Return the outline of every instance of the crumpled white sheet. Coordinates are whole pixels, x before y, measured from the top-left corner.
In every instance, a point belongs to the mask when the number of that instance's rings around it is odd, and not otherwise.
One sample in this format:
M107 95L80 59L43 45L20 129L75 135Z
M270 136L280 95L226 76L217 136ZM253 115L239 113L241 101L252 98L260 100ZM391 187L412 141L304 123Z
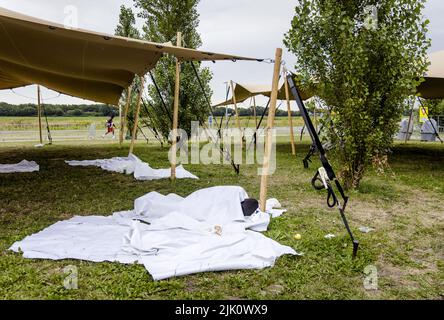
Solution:
M39 165L34 161L30 161L24 160L16 164L0 164L0 173L17 173L34 172L39 171Z
M116 157L109 159L87 160L79 161L75 160L69 161L64 161L71 166L94 166L102 168L103 170L120 173L133 174L135 179L143 181L170 178L171 174L171 169L154 169L131 153L128 157ZM176 178L181 179L200 179L188 171L181 165L176 168Z
M273 266L277 258L285 254L299 255L294 249L282 245L258 232L267 230L271 214L258 211L250 217L244 217L240 202L248 196L242 187L224 186L199 190L184 198L174 194L163 196L155 191L135 200L134 210L115 213L111 216L105 217L98 216L82 217L77 216L69 220L59 222L39 232L13 244L9 250L17 252L22 251L25 258L58 259L79 259L97 262L106 261L125 263L142 263L155 280L201 272L244 269L260 269Z

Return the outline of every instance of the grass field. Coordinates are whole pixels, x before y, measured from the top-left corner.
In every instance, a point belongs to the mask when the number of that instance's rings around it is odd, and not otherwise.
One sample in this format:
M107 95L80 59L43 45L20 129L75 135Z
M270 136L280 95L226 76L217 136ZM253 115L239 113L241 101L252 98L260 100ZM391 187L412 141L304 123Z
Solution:
M48 122L51 130L68 130L85 129L92 124L96 124L98 129L104 128L105 123L108 118L106 117L48 117ZM0 117L0 131L15 131L38 130L38 121L37 117ZM255 127L255 121L253 117L241 117L241 127ZM276 126L288 126L288 118L284 117L278 117L276 120ZM303 126L303 119L300 117L294 117L293 122L294 126ZM115 123L118 128L120 127L120 121L119 117L115 117ZM230 127L235 127L235 118L233 117L230 121ZM44 128L46 128L45 118L42 118ZM264 117L263 124L264 126L266 123L267 117ZM220 117L217 117L217 121L220 121ZM258 122L260 118L258 117Z
M48 122L51 130L70 130L85 129L92 124L96 124L97 128L104 128L108 117L48 117ZM0 117L0 131L17 131L38 130L38 117ZM46 125L45 118L42 118L42 125L46 131ZM120 123L116 117L116 124Z
M90 141L90 135L94 136L97 140L104 141L100 138L105 132L105 127L104 125L108 118L106 117L48 117L48 121L52 139L56 143L71 143L75 141ZM0 117L0 143L37 143L39 139L38 122L36 117ZM255 121L253 117L240 117L241 128L252 128L256 126ZM152 131L141 124L144 136L153 141L157 140ZM288 118L276 118L276 126L283 128L288 127ZM43 143L49 142L45 118L43 119L42 133ZM303 121L301 117L293 117L293 123L295 127L302 127ZM115 117L116 133L119 136L120 126L120 120ZM230 121L228 128L236 128L236 123L234 117ZM265 117L262 123L263 128L266 124L267 118ZM94 124L96 129L90 130L90 126ZM212 128L217 129L215 122ZM226 124L224 121L223 127L224 129ZM219 124L220 118L217 119Z
M297 145L298 156L291 156L289 143L278 144L277 171L270 179L269 196L278 198L289 211L281 217L273 220L266 235L305 254L301 257L284 256L277 261L275 267L263 270L207 273L154 282L143 266L77 261L29 260L6 250L11 244L56 222L77 215L108 215L115 211L131 209L135 198L154 190L163 193L175 192L181 195L186 195L200 188L218 185L239 185L245 188L252 197L259 197L259 179L256 174L257 166L243 166L239 176L235 175L231 167L218 165L190 165L186 168L200 177L199 181L180 180L173 184L167 180L150 182L137 182L130 176L105 172L97 168L70 168L63 162L67 159L93 159L127 154L127 147L121 149L115 144L71 145L55 145L37 149L27 146L0 146L0 163L13 163L24 159L37 161L42 169L39 173L0 175L0 298L7 299L285 299L444 299L444 147L439 144L418 144L396 145L390 158L392 170L383 176L369 170L359 189L351 192L348 213L351 225L362 244L357 259L352 260L349 241L337 211L327 209L324 193L313 190L309 182L318 164L313 164L309 170L304 170L301 161L309 146L305 143ZM138 144L134 152L154 167L167 167L167 150L155 145ZM76 265L79 271L79 290L66 290L63 286L64 268L69 265ZM378 272L378 290L368 291L363 286L365 267L375 265ZM377 230L364 234L356 229L367 225ZM336 238L328 240L323 237L329 233L337 234ZM293 237L298 232L303 236L299 241Z

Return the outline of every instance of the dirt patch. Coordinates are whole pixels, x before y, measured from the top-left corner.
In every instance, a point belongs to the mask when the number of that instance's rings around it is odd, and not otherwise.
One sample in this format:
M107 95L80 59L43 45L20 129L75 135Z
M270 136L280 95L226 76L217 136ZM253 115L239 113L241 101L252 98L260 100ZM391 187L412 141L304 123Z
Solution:
M353 200L349 207L350 212L353 212L353 222L375 228L381 237L388 237L388 243L395 244L390 255L380 255L377 264L379 277L391 287L409 291L420 289L421 284L411 278L421 276L428 278L428 274L436 274L439 270L437 264L438 260L443 258L443 253L438 242L444 238L444 211L438 204L442 203L443 198L438 194L430 193L423 193L421 190L403 187L399 192L406 195L401 201L385 202L380 206L374 203L365 202L358 200ZM377 292L368 292L369 298L377 298L381 294Z

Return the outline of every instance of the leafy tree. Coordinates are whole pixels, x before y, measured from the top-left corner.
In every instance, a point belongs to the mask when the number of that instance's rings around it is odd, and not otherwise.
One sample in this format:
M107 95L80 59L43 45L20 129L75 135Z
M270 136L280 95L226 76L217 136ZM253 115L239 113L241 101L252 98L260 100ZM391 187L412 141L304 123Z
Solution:
M88 105L59 105L45 104L44 107L45 115L48 116L110 116L116 112L114 107L107 105L98 104ZM2 102L0 105L0 116L37 116L37 104L30 104L12 105Z
M136 7L140 9L139 17L143 18L146 22L143 28L145 40L162 43L170 42L176 44L176 33L181 31L184 47L197 49L202 44L200 36L197 31L199 20L199 15L197 11L198 0L134 0ZM164 106L154 85L150 84L148 88L152 113L151 120L163 137L168 137L172 124L172 119L174 99L176 59L170 55L161 58L156 67L152 72L157 83L166 106ZM181 67L181 74L179 112L179 128L191 133L191 121L196 121L207 118L208 112L205 99L190 63L182 62ZM210 98L212 93L209 85L212 75L208 68L202 68L199 63L195 63L196 69L202 81L206 94Z
M130 38L140 39L140 33L136 26L136 22L135 15L130 7L128 8L122 5L120 9L119 22L115 30L115 35ZM137 99L137 91L133 89L132 93L126 121L127 131L127 139L131 134L133 129L134 119L134 115L136 107ZM127 100L127 92L125 92L122 97L122 101L121 105L125 105ZM138 87L140 80L136 77L134 85L134 88Z
M347 187L358 187L367 166L371 163L382 163L393 141L393 137L398 129L398 123L406 107L405 101L408 96L414 94L417 86L422 80L421 76L427 69L426 52L431 42L426 37L428 21L423 19L424 0L299 0L291 28L285 37L284 44L299 58L295 70L303 75L303 85L308 85L313 82L317 83L317 95L329 106L333 121L333 126L328 135L336 147L335 151L342 165L341 175Z
M119 36L132 38L136 38L136 39L140 38L140 34L138 29L135 27L136 21L135 16L131 8L128 8L123 5L121 5L119 19L119 23L115 30L115 34Z
M422 100L425 107L428 107L428 111L430 116L439 116L444 114L444 100L440 99L429 99L425 100Z

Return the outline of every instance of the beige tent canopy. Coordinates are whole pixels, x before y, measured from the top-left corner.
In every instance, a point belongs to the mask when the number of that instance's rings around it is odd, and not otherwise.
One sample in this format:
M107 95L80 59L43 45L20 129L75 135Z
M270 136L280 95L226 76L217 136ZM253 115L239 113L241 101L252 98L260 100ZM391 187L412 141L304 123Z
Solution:
M444 98L444 51L439 51L429 55L430 66L425 76L425 81L418 88L418 92L422 98L431 99L440 99Z
M78 29L68 29L61 25L20 14L0 7L0 89L9 89L34 84L39 84L58 92L86 99L109 104L117 105L123 90L129 86L136 75L142 76L154 67L162 55L171 54L183 61L250 60L262 61L257 59L200 51L126 38L119 37Z
M271 96L272 88L268 85L256 85L235 83L234 90L234 95L237 103L241 103L250 98L255 96L262 95L269 97ZM278 96L278 100L286 100L285 85L284 81L282 80L279 86ZM225 106L234 104L234 99L233 97L228 100L217 104L213 107ZM306 100L314 96L311 92L307 92L303 91L301 94L302 99ZM290 100L294 100L294 99L290 94Z

